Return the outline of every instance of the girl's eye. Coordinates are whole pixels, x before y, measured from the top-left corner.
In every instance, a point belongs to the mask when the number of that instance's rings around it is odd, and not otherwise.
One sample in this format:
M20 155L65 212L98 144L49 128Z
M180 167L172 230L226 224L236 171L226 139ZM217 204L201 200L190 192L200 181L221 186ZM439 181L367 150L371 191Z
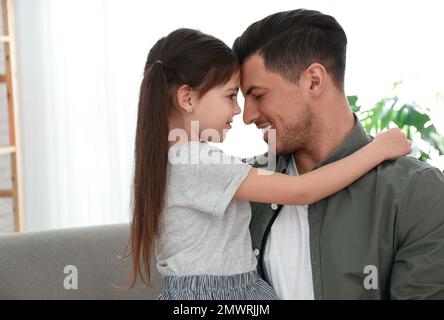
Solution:
M227 97L229 98L229 99L233 101L235 98L236 96L237 98L237 94L233 94Z

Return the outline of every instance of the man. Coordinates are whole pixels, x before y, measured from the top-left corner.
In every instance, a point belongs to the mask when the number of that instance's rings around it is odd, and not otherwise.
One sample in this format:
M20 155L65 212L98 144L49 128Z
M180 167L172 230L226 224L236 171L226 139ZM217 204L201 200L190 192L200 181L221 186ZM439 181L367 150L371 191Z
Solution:
M394 161L385 162L345 189L330 197L308 206L286 206L252 203L253 218L250 227L254 249L259 261L258 271L275 289L282 299L444 299L444 176L439 170L410 157L402 157ZM295 10L274 14L251 25L235 42L233 48L240 58L242 75L241 88L245 97L244 122L262 128L276 129L277 171L293 175L303 174L349 155L371 141L359 121L349 108L344 90L347 38L342 28L333 17L312 10ZM264 132L264 139L268 140L268 133Z

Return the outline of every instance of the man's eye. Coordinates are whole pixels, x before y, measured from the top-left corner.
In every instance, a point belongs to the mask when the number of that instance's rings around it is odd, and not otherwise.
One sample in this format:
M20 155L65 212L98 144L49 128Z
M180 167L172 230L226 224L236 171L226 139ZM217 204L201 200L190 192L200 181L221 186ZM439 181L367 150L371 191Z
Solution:
M259 100L264 96L262 95L257 95L259 96L255 96L253 97L257 100Z

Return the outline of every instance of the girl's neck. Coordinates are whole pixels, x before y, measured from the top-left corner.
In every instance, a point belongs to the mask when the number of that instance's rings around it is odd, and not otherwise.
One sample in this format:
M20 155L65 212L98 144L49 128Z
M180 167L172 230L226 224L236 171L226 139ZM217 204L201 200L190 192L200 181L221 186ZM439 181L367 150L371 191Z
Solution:
M173 140L169 142L170 147L174 145L175 146L179 146L183 144L188 142L195 141L200 142L199 134L190 134L190 128L187 127L183 118L177 115L172 115L169 120L169 138Z

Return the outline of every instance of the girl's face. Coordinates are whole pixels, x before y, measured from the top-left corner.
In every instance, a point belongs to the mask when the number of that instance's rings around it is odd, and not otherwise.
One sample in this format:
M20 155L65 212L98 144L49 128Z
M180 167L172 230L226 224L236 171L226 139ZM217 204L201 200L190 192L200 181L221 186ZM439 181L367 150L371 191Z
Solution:
M193 110L190 116L190 121L198 121L199 125L199 136L202 141L222 142L225 138L225 134L231 128L231 124L234 116L240 114L241 110L238 104L237 98L237 94L239 90L240 82L240 72L238 71L233 74L229 81L217 87L211 89L199 99L195 99L193 105Z

